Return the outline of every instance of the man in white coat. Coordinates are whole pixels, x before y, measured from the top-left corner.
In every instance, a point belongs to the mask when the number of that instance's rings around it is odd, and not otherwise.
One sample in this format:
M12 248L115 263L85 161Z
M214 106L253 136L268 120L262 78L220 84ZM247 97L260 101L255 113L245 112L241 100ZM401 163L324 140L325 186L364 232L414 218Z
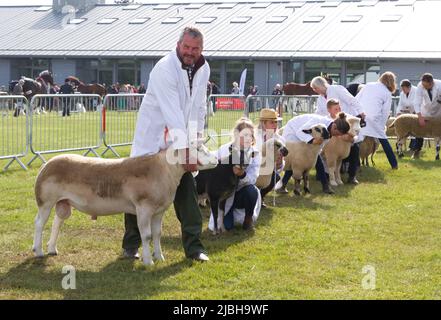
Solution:
M408 113L413 114L415 113L415 99L416 95L417 87L412 85L409 79L403 79L400 83L401 92L400 93L399 102L397 107L396 114L398 116L404 113ZM418 157L420 151L423 145L424 138L412 138L409 148L414 151L414 157Z
M422 77L420 82L417 87L415 98L414 107L416 112L418 116L420 126L425 126L425 117L441 117L441 80L434 79L431 73L425 73ZM420 151L416 150L412 157L416 159L419 155L419 152ZM439 146L437 146L437 151L439 151Z
M206 111L206 94L210 71L209 66L202 54L203 44L203 34L196 28L186 27L181 33L176 49L172 51L160 60L151 71L147 91L144 97L139 111L133 144L131 152L131 157L158 153L170 146L177 151L186 172L183 176L177 189L174 204L177 217L181 223L182 239L184 250L187 257L200 261L205 261L209 260L204 248L200 240L202 229L202 216L197 201L197 195L195 181L192 172L197 170L197 162L190 151L188 142L197 139L190 134L194 132L198 137L202 135ZM124 250L123 256L129 258L138 258L138 249L141 244L141 240L135 215L125 214L125 233L122 246Z

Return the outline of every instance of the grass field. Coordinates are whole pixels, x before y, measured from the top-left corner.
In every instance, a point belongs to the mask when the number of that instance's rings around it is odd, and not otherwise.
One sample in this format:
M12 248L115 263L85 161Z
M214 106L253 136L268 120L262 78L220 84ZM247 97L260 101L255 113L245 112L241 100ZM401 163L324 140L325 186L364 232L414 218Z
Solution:
M7 171L0 174L0 299L441 299L441 223L439 206L441 202L441 164L434 161L434 148L425 149L420 160L410 161L409 157L399 161L399 171L391 170L382 151L376 154L376 167L363 168L359 176L360 186L340 186L332 197L321 193L319 184L312 179L312 195L296 197L292 194L275 196L276 205L272 207L272 195L265 200L270 207L262 211L254 232L244 232L239 228L216 237L207 231L208 212L204 210L204 230L202 239L212 261L203 264L185 260L180 238L180 226L171 207L164 218L162 245L166 261L149 268L143 267L139 261L133 262L120 259L123 228L123 215L98 218L96 222L76 210L63 227L58 244L59 256L36 259L31 251L36 210L33 192L33 185L40 163L35 162L30 170L24 171L15 164ZM63 268L70 264L76 269L76 290L62 289ZM48 240L53 214L44 232L44 244ZM128 155L129 147L117 149L123 155Z

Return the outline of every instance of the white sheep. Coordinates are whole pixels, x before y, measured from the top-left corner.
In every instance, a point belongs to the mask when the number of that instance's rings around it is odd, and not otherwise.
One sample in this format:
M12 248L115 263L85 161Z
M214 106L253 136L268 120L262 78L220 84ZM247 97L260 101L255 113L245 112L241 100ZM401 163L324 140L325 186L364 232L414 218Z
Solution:
M260 189L267 187L271 182L272 175L275 170L276 162L278 157L287 155L288 151L285 145L283 138L276 133L272 138L267 140L266 142L262 144L262 151L261 153L262 159L258 177L255 185Z
M152 238L154 246L154 258L160 261L164 260L160 243L162 220L164 212L172 202L184 171L183 166L177 162L168 161L173 154L164 150L154 155L120 159L112 159L90 158L72 154L56 156L47 162L41 169L37 177L35 187L35 194L38 207L38 213L35 220L35 232L33 250L38 257L43 256L42 243L42 235L44 227L50 215L51 209L55 206L56 213L48 246L49 255L57 255L56 243L60 229L63 223L71 214L71 207L93 216L99 216L116 214L124 212L136 215L141 236L143 249L143 263L147 265L153 264L149 246ZM207 168L217 166L217 159L203 146L198 148L198 160Z
M309 172L315 165L319 154L322 148L322 145L310 144L303 142L286 141L286 147L288 150L288 154L285 158L285 165L284 170L293 170L293 177L295 181L294 192L296 195L300 195L300 183L303 177L303 185L305 193L310 193L309 182ZM322 138L329 135L324 125L320 124L313 126L309 132L312 138ZM281 181L280 180L276 188L280 187Z
M403 146L408 136L411 136L419 138L434 138L436 145L436 160L440 159L439 153L440 149L439 144L441 140L441 118L425 117L425 126L422 127L419 125L418 116L414 114L402 114L396 118L394 122L390 126L390 128L394 128L397 136L397 149L399 156L403 156Z
M369 137L371 136L366 136L362 142L360 144L360 150L359 155L361 160L361 164L365 166L369 166L369 156L371 156L371 159L372 165L375 165L373 158L378 148L380 143L378 139L379 138Z
M349 156L352 143L343 139L342 137L338 137L334 136L329 141L324 147L322 151L328 168L329 178L329 182L331 186L337 186L343 184L340 174L340 169L342 164L342 160ZM353 136L357 136L359 133L361 128L360 125L360 118L354 117L347 114L347 120L350 126L348 133Z

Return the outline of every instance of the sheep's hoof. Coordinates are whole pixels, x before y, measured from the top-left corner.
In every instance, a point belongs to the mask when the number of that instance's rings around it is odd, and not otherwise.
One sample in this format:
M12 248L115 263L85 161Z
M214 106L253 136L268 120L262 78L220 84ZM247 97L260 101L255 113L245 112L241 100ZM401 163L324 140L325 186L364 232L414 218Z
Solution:
M329 181L330 185L336 187L334 186L338 186L338 183L335 181L330 181L330 183Z
M440 156L438 154L435 158L435 160L440 160Z
M294 194L298 196L302 195L301 194L299 190L294 190Z
M337 182L338 185L342 185L345 183L343 181L339 180Z
M163 262L164 260L165 262L165 259L163 255L164 254L157 254L155 252L153 256L155 260Z
M153 266L154 264L153 260L151 259L143 259L143 265L148 267L149 266Z
M58 255L58 251L56 250L54 251L50 251L48 252L48 256L57 256Z
M309 188L304 188L304 193L307 194L311 194L311 192Z
M400 158L404 157L404 153L399 153L398 156Z

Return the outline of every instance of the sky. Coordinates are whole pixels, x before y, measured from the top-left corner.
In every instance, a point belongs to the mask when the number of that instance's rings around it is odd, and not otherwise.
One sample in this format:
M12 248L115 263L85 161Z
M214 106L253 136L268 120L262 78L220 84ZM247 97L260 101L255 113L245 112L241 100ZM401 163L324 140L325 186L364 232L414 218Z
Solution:
M28 5L26 6L33 5L52 5L53 0L0 0L0 6L17 6ZM203 2L203 3L214 2L222 2L218 0L135 0L135 2L140 3L177 3L181 2L186 3L194 2L198 3ZM230 0L226 2L248 2L251 0ZM253 2L269 2L272 0L253 0ZM106 3L112 4L115 0L106 0Z

